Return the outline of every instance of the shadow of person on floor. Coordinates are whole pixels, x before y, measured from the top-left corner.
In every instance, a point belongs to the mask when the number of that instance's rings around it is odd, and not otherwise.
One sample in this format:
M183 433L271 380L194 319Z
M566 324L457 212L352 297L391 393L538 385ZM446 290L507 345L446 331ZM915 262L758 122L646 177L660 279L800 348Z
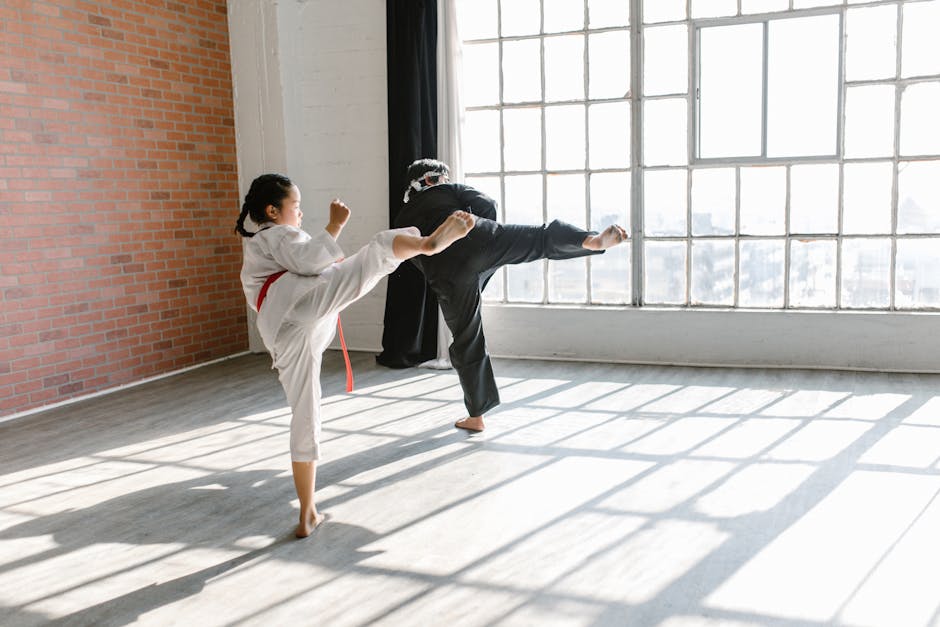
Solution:
M180 556L194 549L221 549L242 553L172 580L151 584L51 621L31 613L23 622L39 624L86 625L126 624L155 609L200 593L209 580L248 564L273 559L310 564L339 573L377 552L360 550L381 537L362 527L328 520L308 541L297 541L292 534L293 526L284 524L285 501L294 499L292 480L280 470L267 469L218 473L148 488L82 508L39 517L0 530L0 541L50 535L59 546L0 565L1 573L78 553L95 544L153 544L184 545L178 550L131 565L121 562L115 570L105 563L85 568L81 582L70 588L56 590L46 597L29 599L28 605L109 579L170 558L179 563ZM0 624L15 617L25 616L23 607L0 607ZM212 559L199 554L189 558L195 566Z
M142 616L157 609L186 599L202 592L209 582L237 569L270 560L311 563L339 574L366 558L380 551L361 551L360 547L368 545L380 538L377 534L358 526L327 521L311 538L313 542L299 542L289 533L284 534L266 546L251 550L232 558L211 565L198 571L167 581L146 586L50 621L46 619L42 624L51 626L72 627L76 625L122 625L135 622ZM269 603L269 598L259 599L254 607L263 608ZM342 542L328 541L319 534L342 538ZM252 590L244 590L243 594L252 595Z

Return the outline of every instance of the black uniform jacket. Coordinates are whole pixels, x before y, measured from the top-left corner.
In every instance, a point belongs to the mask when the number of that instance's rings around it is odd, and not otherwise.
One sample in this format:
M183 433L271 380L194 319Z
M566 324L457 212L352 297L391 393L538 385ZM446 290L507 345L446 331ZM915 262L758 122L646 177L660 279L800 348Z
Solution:
M432 281L446 277L454 281L458 274L468 278L477 274L482 269L480 262L486 255L487 244L501 226L497 222L497 202L473 187L457 183L444 183L427 188L419 192L412 192L409 202L404 204L395 221L395 228L417 226L425 237L432 232L452 213L458 210L465 210L478 217L477 224L467 236L455 242L448 248L437 255L413 257L412 262Z

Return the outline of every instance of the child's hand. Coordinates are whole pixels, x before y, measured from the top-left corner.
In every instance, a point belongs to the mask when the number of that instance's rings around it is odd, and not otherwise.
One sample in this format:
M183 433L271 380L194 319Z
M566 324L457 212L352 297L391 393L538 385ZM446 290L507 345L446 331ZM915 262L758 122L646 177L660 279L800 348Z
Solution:
M337 239L343 227L348 220L351 212L349 208L339 199L333 199L330 205L330 215L329 222L325 228L328 233L335 239Z
M345 225L349 218L351 211L340 199L333 199L330 205L330 217L329 222L341 228Z

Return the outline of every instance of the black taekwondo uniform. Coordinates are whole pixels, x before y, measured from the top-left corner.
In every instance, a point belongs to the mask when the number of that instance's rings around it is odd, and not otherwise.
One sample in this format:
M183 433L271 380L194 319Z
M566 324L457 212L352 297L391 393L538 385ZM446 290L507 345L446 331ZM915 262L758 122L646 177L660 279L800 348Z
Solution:
M472 187L455 183L443 183L412 192L395 220L395 227L417 226L424 236L431 234L452 212L463 209L477 216L475 227L463 238L456 241L442 252L432 256L416 256L410 260L424 275L437 297L445 320L453 336L449 351L451 362L458 374L469 416L480 416L498 405L500 400L484 338L481 313L482 299L481 293L496 270L507 264L518 264L546 258L556 260L574 258L604 252L587 250L581 246L585 238L596 233L556 220L546 225L518 225L497 223L497 202Z

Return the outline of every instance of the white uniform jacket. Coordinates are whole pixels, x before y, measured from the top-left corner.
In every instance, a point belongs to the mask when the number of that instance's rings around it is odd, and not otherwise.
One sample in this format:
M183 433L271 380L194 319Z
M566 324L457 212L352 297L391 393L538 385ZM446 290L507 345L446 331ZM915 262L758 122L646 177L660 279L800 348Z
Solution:
M256 303L262 287L269 276L282 270L288 271L270 285L258 316L258 329L265 346L273 352L275 338L285 316L311 287L305 277L318 275L344 256L343 251L330 234L324 230L312 236L300 228L284 225L275 225L263 229L250 238L244 238L243 249L243 264L240 276L246 298L250 307L257 311Z

